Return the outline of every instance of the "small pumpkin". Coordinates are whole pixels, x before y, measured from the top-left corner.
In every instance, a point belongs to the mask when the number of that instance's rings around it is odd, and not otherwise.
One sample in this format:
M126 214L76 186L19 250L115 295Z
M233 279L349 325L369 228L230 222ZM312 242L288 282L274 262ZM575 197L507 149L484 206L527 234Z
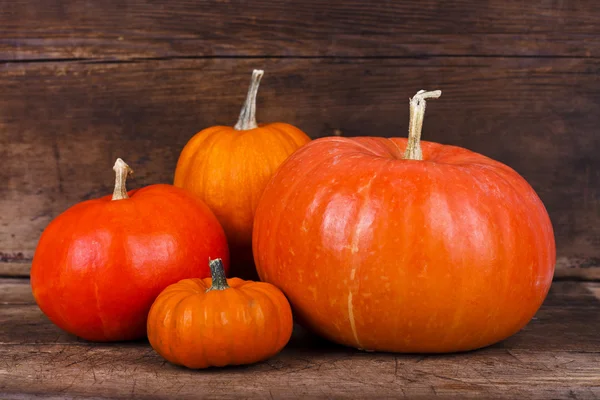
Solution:
M317 139L296 152L281 166L266 188L256 212L253 242L257 269L261 279L280 288L292 304L298 321L332 341L362 349L399 352L449 352L469 350L489 345L504 339L523 328L539 309L551 285L556 257L552 224L543 203L525 179L507 165L460 147L420 141L426 99L438 97L442 92L417 92L410 102L409 139L370 137Z
M291 308L286 298L280 290L270 284L262 282L245 281L238 278L226 279L221 259L209 260L212 278L200 279L185 279L168 287L157 297L150 310L147 325L148 338L151 345L160 355L172 363L196 369L217 366L249 364L264 360L278 353L290 339L293 325Z
M256 121L256 97L263 70L254 70L246 100L236 126L214 126L203 130L194 135L181 152L175 172L174 185L186 189L199 196L214 212L224 229L228 239L232 257L232 275L249 279L257 277L253 262L251 246L254 213L265 186L274 172L287 157L300 147L310 141L309 137L301 130L289 124L279 122L258 125Z
M201 200L182 189L162 184L149 186L127 192L125 178L133 171L120 158L115 162L116 181L113 195L76 204L54 219L43 232L34 255L31 271L31 285L36 302L49 319L65 331L91 341L122 341L145 337L147 315L153 301L164 288L184 278L207 277L210 273L205 260L209 257L221 257L228 267L228 249L224 232L213 213Z

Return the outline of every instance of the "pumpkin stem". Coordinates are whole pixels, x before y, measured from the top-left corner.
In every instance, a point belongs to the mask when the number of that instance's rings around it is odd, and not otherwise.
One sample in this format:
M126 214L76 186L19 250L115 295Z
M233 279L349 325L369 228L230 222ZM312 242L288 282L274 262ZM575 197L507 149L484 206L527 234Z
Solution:
M248 130L257 128L258 126L256 119L256 99L260 81L264 73L264 70L253 70L251 81L246 100L240 114L238 121L234 127L235 130Z
M214 290L225 290L231 287L228 285L222 261L220 258L213 260L209 259L209 267L211 272L212 282L212 286L206 291L208 292Z
M426 105L425 99L430 98L438 98L442 95L440 90L432 91L419 90L416 94L410 101L410 114L409 131L407 147L403 158L413 160L422 160L422 153L420 144L420 140Z
M129 198L126 187L126 182L127 176L133 174L133 170L120 158L118 158L115 163L113 167L116 176L115 181L115 185L112 200L121 200Z

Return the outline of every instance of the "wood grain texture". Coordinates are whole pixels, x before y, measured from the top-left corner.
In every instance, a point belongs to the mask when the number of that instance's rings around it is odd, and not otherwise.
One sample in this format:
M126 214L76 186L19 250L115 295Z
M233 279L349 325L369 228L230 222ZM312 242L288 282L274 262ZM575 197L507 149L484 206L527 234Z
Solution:
M21 262L17 262L5 261L7 262L0 261L0 277L8 278L15 277L20 277L24 278L29 276L30 269L31 269L31 261Z
M146 342L111 344L89 344L62 332L48 321L34 305L23 304L22 290L14 286L19 284L28 286L28 281L16 281L20 283L0 281L0 364L0 398L48 397L79 398L220 398L393 398L405 397L428 398L509 398L532 399L561 398L593 399L600 395L600 339L598 335L600 306L597 294L600 284L594 283L555 282L546 302L533 321L519 333L505 341L489 348L469 353L437 356L401 355L361 352L335 345L319 339L297 327L291 341L282 353L267 361L252 366L194 371L173 366L159 357ZM13 300L6 302L6 290L1 289L8 284L16 295L10 295Z
M0 2L0 60L88 59L103 60L126 60L140 58L241 56L312 57L398 57L432 55L574 56L579 57L597 57L600 53L600 5L594 0L526 2L515 0L462 0L449 2L441 0L364 2L359 0L322 2L318 0L292 1L261 0L250 2L238 0L204 1L171 1L167 4L153 1L123 1L83 2L72 0L21 0Z
M35 304L30 284L29 279L4 279L0 278L0 305Z
M283 121L295 124L314 138L339 132L346 136L370 135L398 136L407 134L408 98L421 88L444 90L442 97L429 105L424 128L424 139L463 146L509 164L529 181L545 203L555 227L559 255L563 260L582 259L596 268L600 238L600 136L594 134L600 109L600 59L484 58L457 57L402 60L274 59L220 59L149 61L120 64L69 62L17 64L5 64L0 67L0 154L4 167L0 171L0 216L0 249L8 261L30 260L42 230L51 219L76 202L112 192L113 177L112 166L116 157L122 157L137 171L130 187L171 181L179 152L194 132L213 124L234 124L245 95L250 70L259 66L267 71L259 92L258 115L261 121Z
M600 257L559 257L557 261L555 273L555 278L565 280L579 280L600 281Z

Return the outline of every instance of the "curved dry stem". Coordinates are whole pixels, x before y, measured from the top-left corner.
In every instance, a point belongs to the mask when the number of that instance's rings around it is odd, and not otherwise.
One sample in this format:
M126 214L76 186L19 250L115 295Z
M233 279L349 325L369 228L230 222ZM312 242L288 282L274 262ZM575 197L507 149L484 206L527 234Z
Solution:
M261 78L264 74L264 70L254 70L252 76L250 85L246 99L241 111L238 121L234 127L235 130L248 130L257 128L258 126L256 119L256 98Z
M115 172L115 185L113 193L112 200L121 200L129 198L126 187L126 182L127 176L133 174L133 170L119 157L114 164L113 169Z
M410 114L409 131L407 147L404 155L404 159L417 160L422 160L422 153L420 143L421 134L423 123L426 106L426 102L425 99L432 98L439 98L442 92L439 90L429 91L419 90L410 101Z

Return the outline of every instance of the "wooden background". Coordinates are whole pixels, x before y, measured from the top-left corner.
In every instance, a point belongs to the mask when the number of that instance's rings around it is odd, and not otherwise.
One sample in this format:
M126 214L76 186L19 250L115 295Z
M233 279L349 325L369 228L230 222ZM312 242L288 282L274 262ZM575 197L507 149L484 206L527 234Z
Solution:
M344 135L405 136L408 124L408 98L420 89L442 89L442 98L430 102L424 128L424 139L466 147L506 163L527 178L543 200L554 224L558 249L557 277L600 278L600 2L559 0L525 2L520 0L322 1L259 0L255 1L132 1L20 0L0 3L0 276L26 276L40 234L50 220L76 202L110 193L113 180L112 166L116 157L122 157L137 171L130 188L171 180L178 154L193 133L212 124L235 124L253 67L267 70L259 93L258 120L292 122L314 138L337 133Z

